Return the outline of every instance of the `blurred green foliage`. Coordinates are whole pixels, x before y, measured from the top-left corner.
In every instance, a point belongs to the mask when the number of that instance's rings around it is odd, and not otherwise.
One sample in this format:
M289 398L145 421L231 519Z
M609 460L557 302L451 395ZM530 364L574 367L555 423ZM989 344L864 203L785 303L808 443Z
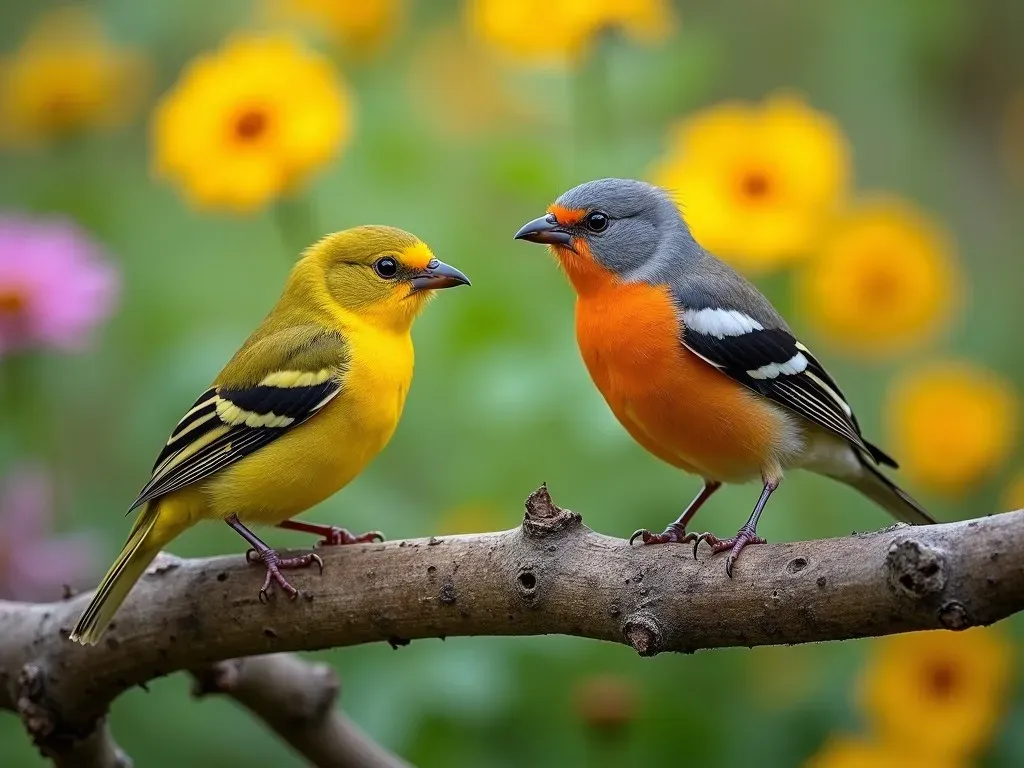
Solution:
M58 478L60 528L99 530L112 558L129 526L121 513L146 477L158 443L274 301L297 250L320 234L362 223L389 223L414 231L473 278L473 288L440 296L416 326L417 373L402 423L391 445L361 478L308 516L359 530L380 528L393 538L443 534L438 522L447 510L472 504L493 509L507 528L518 524L524 495L546 480L557 501L582 512L589 526L615 536L668 522L699 484L642 452L616 423L586 375L573 342L571 291L548 257L510 237L561 191L590 177L643 174L661 149L671 119L723 97L759 98L779 86L793 86L840 121L853 142L859 187L897 191L936 211L957 235L972 298L951 348L1024 382L1024 360L1015 313L1021 288L1022 192L1004 175L996 143L1003 108L1014 89L1024 88L1024 60L1010 30L1024 27L1022 4L949 0L725 1L678 2L682 28L669 44L646 50L611 39L600 52L608 93L595 98L594 71L526 70L514 72L512 89L542 117L475 136L447 137L408 97L418 35L459 17L455 2L414 3L404 28L377 58L343 65L358 109L354 143L310 185L310 219L282 234L273 210L247 219L190 210L175 191L150 179L146 119L117 136L87 137L45 150L0 156L0 209L72 215L110 249L124 274L120 309L86 355L35 355L30 370L40 421L33 446ZM384 644L319 654L339 670L345 710L375 738L422 766L799 765L832 732L859 728L849 692L870 641L801 648L716 651L639 660L629 649L570 638L422 640L394 651ZM190 701L186 679L178 674L117 700L111 717L118 740L141 766L276 764L300 762L267 731L225 700ZM93 2L114 37L145 49L154 61L156 94L167 89L189 57L212 46L252 14L247 2ZM763 519L762 534L775 541L839 535L889 524L884 514L839 485L797 473ZM597 673L618 675L637 691L632 722L614 734L587 727L573 695L579 684ZM866 435L879 435L879 406L894 366L866 367L820 350L861 415ZM716 532L729 532L742 523L757 492L753 487L732 487L718 495L702 517ZM1024 765L1023 691L1018 696L984 765ZM173 548L181 556L242 552L236 534L212 523L190 531ZM0 762L13 768L41 764L12 716L0 718ZM994 510L1001 487L994 483L959 505L923 497L939 518L952 519ZM11 49L42 4L13 0L0 7L0 44ZM26 450L22 437L0 424L0 459L5 465ZM789 306L788 281L775 276L760 283L784 313ZM304 537L272 532L274 544L308 544Z

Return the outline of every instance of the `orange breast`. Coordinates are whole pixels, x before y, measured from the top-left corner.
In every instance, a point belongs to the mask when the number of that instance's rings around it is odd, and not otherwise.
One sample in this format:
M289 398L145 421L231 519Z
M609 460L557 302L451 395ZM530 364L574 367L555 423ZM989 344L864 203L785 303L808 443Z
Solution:
M667 463L710 479L738 482L757 477L771 459L780 430L779 416L765 402L689 351L680 343L679 317L666 287L619 282L608 275L599 279L590 268L584 291L577 282L576 330L580 351L592 378L620 422L637 442Z

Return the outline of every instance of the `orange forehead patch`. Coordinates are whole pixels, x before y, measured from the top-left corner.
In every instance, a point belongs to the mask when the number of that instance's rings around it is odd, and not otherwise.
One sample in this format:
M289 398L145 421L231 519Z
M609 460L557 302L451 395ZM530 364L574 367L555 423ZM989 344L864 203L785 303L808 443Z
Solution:
M586 210L580 209L567 208L556 204L553 204L548 207L547 212L553 214L560 225L567 226L571 226L580 222L586 214Z
M399 255L399 259L403 264L414 269L425 269L430 261L434 259L434 255L428 246L424 243L419 241L404 249Z

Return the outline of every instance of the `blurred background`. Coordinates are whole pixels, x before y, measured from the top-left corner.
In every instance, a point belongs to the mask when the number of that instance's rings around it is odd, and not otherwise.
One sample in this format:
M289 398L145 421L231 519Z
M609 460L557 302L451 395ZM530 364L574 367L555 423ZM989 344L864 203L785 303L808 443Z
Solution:
M413 231L473 278L473 288L440 296L416 327L417 371L403 421L389 448L358 481L308 515L360 531L378 527L394 538L511 528L521 520L523 498L542 481L593 528L613 536L666 525L691 498L699 483L648 456L616 423L587 377L573 341L572 292L548 255L511 237L568 186L614 174L654 180L675 192L699 240L757 281L842 384L868 434L903 462L898 480L944 521L1024 507L1024 458L1017 439L1024 358L1019 319L1024 201L1024 4L990 0L768 0L446 0L99 1L72 5L6 0L0 12L0 598L48 600L96 582L122 543L129 524L123 517L167 432L273 303L299 250L323 234L361 223L390 223ZM730 650L640 659L630 649L565 637L420 641L396 650L383 645L319 654L338 669L345 711L379 741L420 766L647 766L680 764L736 766L1024 765L1024 687L1020 678L1022 621L997 627L817 646ZM225 700L192 701L180 674L120 697L112 713L115 736L141 766L300 763L271 734ZM883 513L840 485L794 472L759 530L771 541L842 535L890 524ZM729 534L745 520L759 489L728 487L702 513L700 526ZM206 525L174 542L179 556L242 552L241 541L226 526ZM4 766L41 765L14 716L0 717ZM308 545L309 538L271 531L272 544Z

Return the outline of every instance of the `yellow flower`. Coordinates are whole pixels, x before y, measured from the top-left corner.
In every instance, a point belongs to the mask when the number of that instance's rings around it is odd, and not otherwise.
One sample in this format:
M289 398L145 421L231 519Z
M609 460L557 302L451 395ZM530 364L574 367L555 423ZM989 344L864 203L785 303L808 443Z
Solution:
M894 199L881 199L857 205L841 218L825 237L817 256L807 262L798 284L798 296L810 323L827 340L868 357L901 351L930 338L953 313L962 279L953 256L953 248L944 230L907 202Z
M805 768L953 768L962 764L915 753L913 749L905 748L901 745L887 745L872 741L845 736L834 736L829 739L821 750L805 763Z
M1012 672L1012 651L1010 642L996 628L974 628L963 632L933 631L890 636L880 641L876 654L864 670L859 691L861 703L877 734L883 742L902 745L915 754L953 761L963 761L974 755L991 740L1005 709L1007 688Z
M965 362L945 361L918 368L895 383L888 399L886 416L893 449L907 475L919 484L953 496L963 493L998 470L1012 449L1017 435L1018 400L1011 386L995 373Z
M269 0L268 15L273 22L298 22L321 30L334 44L362 55L369 55L377 51L390 36L397 30L404 12L404 0L276 0Z
M0 141L13 145L28 145L44 140L68 136L90 128L108 129L118 127L129 120L140 103L148 77L147 63L136 52L111 46L97 20L82 8L66 7L44 14L36 21L18 50L0 62Z
M620 30L639 42L657 42L668 36L674 27L674 16L668 0L467 0L466 13L469 27L481 40L514 59L530 62L554 62L573 61L584 55L593 39L607 30Z
M518 122L530 114L528 108L511 93L492 57L482 47L467 39L462 29L445 27L428 33L414 52L410 65L408 86L411 99L418 108L442 133L461 138L485 133Z
M1024 509L1024 469L1015 475L1006 489L1004 493L1000 511L1013 511Z
M792 94L774 94L762 104L728 102L712 106L682 121L673 132L669 150L651 172L654 182L674 192L697 240L706 248L747 272L768 269L788 263L808 253L823 227L845 197L851 173L848 142L836 122Z
M192 202L199 207L220 207L242 212L257 209L285 191L291 191L333 157L350 135L351 108L348 94L327 59L286 37L239 37L229 41L221 50L195 59L156 109L153 133L156 172L177 182Z

